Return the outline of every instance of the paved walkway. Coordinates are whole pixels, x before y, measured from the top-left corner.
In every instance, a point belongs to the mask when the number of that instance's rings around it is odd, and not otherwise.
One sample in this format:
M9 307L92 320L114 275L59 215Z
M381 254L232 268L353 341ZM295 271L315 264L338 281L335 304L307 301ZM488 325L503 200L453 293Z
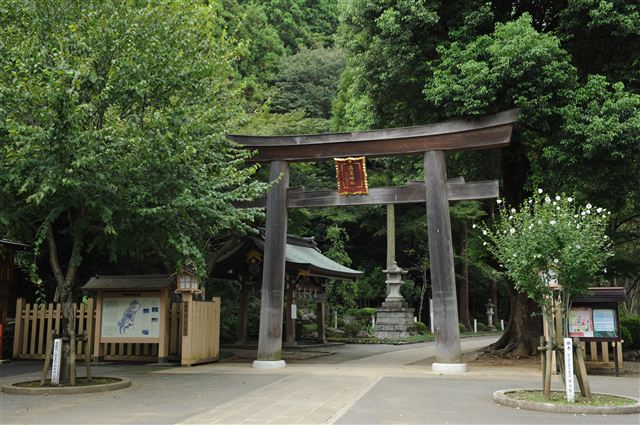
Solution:
M112 366L98 368L99 374L125 375L132 378L134 385L130 388L109 393L77 396L23 396L2 394L0 420L2 424L25 423L115 423L202 424L206 423L253 424L271 423L294 424L455 423L459 424L492 423L640 424L640 415L604 416L580 416L523 411L500 406L493 403L491 396L496 389L539 387L540 376L535 367L487 367L472 365L469 373L462 375L442 375L431 372L429 359L434 356L434 342L403 346L371 346L349 345L332 348L334 355L289 363L285 369L271 370L254 370L247 364L211 364L188 368L154 369L141 366ZM592 376L590 381L594 391L640 397L640 382L637 376L628 377ZM470 350L485 346L496 337L462 339L463 349ZM22 380L35 374L28 373L1 379ZM8 374L5 366L0 366L0 376ZM561 390L561 383L554 377L554 386ZM17 370L22 373L27 369L23 364Z

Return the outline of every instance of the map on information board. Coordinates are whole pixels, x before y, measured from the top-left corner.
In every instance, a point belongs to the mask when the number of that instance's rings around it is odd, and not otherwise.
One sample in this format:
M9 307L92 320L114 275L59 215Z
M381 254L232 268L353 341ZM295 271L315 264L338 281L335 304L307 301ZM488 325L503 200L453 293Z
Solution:
M160 297L119 297L117 298L104 298L102 306L102 317L101 336L105 338L159 338Z

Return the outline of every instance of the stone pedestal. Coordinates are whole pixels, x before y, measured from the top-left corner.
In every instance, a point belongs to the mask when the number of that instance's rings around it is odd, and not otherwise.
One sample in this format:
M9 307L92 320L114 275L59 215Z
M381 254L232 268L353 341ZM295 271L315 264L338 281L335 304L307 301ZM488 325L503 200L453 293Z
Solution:
M408 308L406 302L402 301L396 301L388 299L382 303L381 307L377 309L377 318L374 330L374 335L379 338L387 338L392 339L408 337L415 334L414 313L414 309Z
M374 331L374 335L379 338L387 338L392 339L408 337L415 334L414 313L414 309L408 308L407 304L399 291L402 283L402 274L406 272L400 268L393 262L392 266L383 272L387 273L387 296L381 307L377 309L377 316Z

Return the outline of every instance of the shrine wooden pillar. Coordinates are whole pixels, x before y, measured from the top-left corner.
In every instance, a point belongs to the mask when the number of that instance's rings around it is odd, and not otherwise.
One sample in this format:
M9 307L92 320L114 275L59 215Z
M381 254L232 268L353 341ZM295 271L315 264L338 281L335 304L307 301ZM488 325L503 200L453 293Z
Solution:
M317 341L318 343L325 344L326 342L325 316L325 305L324 301L320 300L316 305Z
M428 225L428 239L432 288L436 343L436 361L433 365L433 371L454 372L466 371L466 364L461 364L461 352L454 268L451 228L448 198L445 155L443 151L426 151L424 155L424 163L427 217Z
M266 207L266 222L263 271L261 298L261 307L257 359L252 366L256 368L266 368L285 367L285 362L281 359L282 337L282 316L284 300L285 259L287 227L287 213L286 196L289 178L289 167L287 162L282 160L275 160L270 163L269 182L275 182L267 194Z
M237 334L237 344L246 344L247 342L248 309L248 303L250 288L245 282L241 282L241 287L239 307L239 316Z

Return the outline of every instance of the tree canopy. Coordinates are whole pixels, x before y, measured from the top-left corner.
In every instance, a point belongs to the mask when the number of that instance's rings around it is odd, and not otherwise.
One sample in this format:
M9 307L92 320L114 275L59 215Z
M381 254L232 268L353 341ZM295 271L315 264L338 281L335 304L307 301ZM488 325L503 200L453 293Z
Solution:
M237 227L253 216L252 211L235 209L231 202L256 196L264 185L250 180L256 169L243 163L247 154L231 146L223 135L239 113L236 91L229 81L233 73L234 49L220 26L216 7L183 2L141 4L133 1L81 2L53 0L39 2L3 2L0 35L0 64L5 71L0 76L0 133L3 139L0 158L2 205L0 224L7 235L35 242L71 240L71 252L61 254L61 263L68 262L70 271L80 264L84 251L103 246L114 259L118 254L139 255L153 253L166 261L170 268L189 260L201 265L208 237L222 230ZM73 273L64 278L65 285L73 285Z

